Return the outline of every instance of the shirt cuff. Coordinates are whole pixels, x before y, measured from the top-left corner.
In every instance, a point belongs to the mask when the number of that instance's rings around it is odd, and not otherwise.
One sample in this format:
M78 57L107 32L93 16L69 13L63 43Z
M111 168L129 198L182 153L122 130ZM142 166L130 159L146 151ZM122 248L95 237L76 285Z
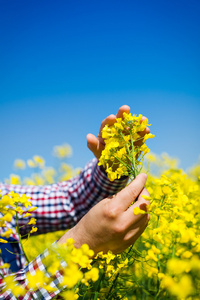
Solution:
M98 165L98 161L99 160L95 159L96 161L94 165L93 176L95 182L99 185L97 186L101 186L101 188L105 193L109 193L109 195L112 195L118 192L127 185L129 178L130 177L124 176L123 176L119 179L112 181L109 180L105 171L102 166L100 166Z

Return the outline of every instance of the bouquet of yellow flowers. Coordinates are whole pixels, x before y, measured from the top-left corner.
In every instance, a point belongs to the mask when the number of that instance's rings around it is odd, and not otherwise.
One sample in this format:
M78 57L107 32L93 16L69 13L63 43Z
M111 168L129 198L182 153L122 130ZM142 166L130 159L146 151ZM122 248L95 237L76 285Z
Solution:
M102 137L105 143L105 147L99 160L99 165L104 167L108 175L108 178L112 181L124 175L129 176L132 180L140 173L143 165L143 161L144 155L151 150L145 145L145 141L150 138L154 138L154 134L148 133L143 136L139 135L146 127L151 125L148 123L148 119L142 120L142 116L140 113L138 116L124 113L122 118L117 118L115 123L111 126L105 125L102 131Z

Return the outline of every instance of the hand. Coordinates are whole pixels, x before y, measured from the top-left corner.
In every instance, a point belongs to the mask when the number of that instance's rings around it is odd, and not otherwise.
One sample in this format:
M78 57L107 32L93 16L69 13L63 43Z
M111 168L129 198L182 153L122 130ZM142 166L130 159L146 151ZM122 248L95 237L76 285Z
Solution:
M79 222L76 226L71 229L62 236L58 243L65 243L67 238L73 238L75 241L75 247L79 248L82 244L87 243L94 252L96 254L101 251L107 253L109 249L114 253L119 253L135 242L145 229L150 218L149 214L144 214L134 215L133 208L137 206L141 209L146 210L147 205L149 205L149 201L144 200L141 195L149 195L148 191L144 188L146 181L147 175L143 173L136 177L134 181L114 196L106 198L93 207ZM138 197L138 199L134 204L130 204Z
M100 128L99 133L97 137L92 134L88 134L87 137L87 143L88 147L93 153L96 158L99 159L101 155L102 150L103 150L105 145L104 141L102 137L102 130L106 124L111 125L115 124L116 118L123 118L123 114L124 112L129 113L130 111L130 107L126 105L124 105L120 107L117 114L116 115L112 114L102 121ZM145 130L139 133L142 138L146 133L150 133L150 129L147 127L146 126ZM135 145L141 145L142 143L142 139L135 143ZM142 117L141 121L144 121L146 118L147 117Z

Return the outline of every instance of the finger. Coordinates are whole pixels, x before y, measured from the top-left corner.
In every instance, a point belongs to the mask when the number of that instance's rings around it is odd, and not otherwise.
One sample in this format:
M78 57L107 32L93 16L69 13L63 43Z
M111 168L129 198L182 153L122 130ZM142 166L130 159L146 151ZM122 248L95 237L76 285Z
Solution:
M151 204L150 203L150 202L149 200L145 200L143 197L143 196L147 196L150 197L150 195L147 189L145 187L141 192L138 197L138 201L133 204L132 207L133 208L136 206L141 204L144 203L147 205Z
M141 214L135 215L133 211L133 210L135 207L139 207L142 210L147 211L147 206L151 205L149 200L145 200L142 196L144 195L146 196L150 196L150 195L147 189L145 187L141 192L139 196L138 195L138 200L125 211L123 215L124 221L127 227L132 227L145 216L147 215Z
M130 107L128 105L124 105L120 107L117 114L116 113L116 118L122 118L123 116L124 111L125 113L129 113L130 111Z
M150 131L149 127L146 127L143 131L139 131L138 134L142 137L144 137L145 134L149 134L150 132Z
M123 238L123 243L120 244L122 245L121 250L119 247L117 252L119 253L123 251L131 245L133 245L135 242L140 236L144 231L146 228L148 224L149 219L150 218L146 217L139 223L138 222L138 227L127 231Z
M143 139L141 138L145 136L145 135L150 133L150 131L149 127L146 127L143 131L139 131L138 134L140 135L140 139L139 137L138 140L134 142L134 145L137 146L141 146L143 143ZM145 120L147 119L144 115L141 119L141 123Z
M147 175L145 173L141 173L126 187L117 194L114 200L116 206L119 205L124 211L128 209L128 208L131 204L136 199L143 189L147 179Z
M110 115L103 120L101 124L99 133L98 137L101 137L102 135L102 130L105 126L106 124L111 125L113 125L114 124L116 120L116 116L113 114Z
M87 144L88 148L92 151L96 158L99 158L103 149L104 149L104 144L103 140L102 142L96 137L92 134L88 134L87 137Z
M150 129L147 127L144 129L146 130L140 131L137 133L140 134L142 136L143 136L147 133L150 133ZM141 123L145 120L148 119L144 116L143 115L140 121Z
M124 238L124 241L126 241L130 243L131 244L133 244L144 231L146 228L150 219L150 216L148 215L146 215L138 222L136 227L132 229L127 232Z
M99 133L98 137L100 137L101 139L102 133L101 135L102 131L102 130L106 124L109 125L113 125L115 123L116 119L116 118L120 118L124 116L123 115L124 112L129 113L130 111L130 107L128 105L124 105L120 107L117 114L116 115L116 116L113 114L110 115L103 120L101 124Z

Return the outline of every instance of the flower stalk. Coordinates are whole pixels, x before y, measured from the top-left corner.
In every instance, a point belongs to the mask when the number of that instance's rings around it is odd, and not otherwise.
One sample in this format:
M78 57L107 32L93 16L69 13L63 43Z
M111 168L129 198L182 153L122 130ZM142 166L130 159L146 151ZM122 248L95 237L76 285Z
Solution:
M138 116L124 113L122 118L117 118L115 123L111 126L105 125L102 131L102 137L105 143L105 147L99 160L99 165L104 167L107 173L109 180L112 181L118 179L122 176L129 176L132 181L141 171L143 163L144 156L151 150L145 145L145 141L149 138L153 138L155 136L153 134L147 133L141 138L141 132L144 132L145 128L151 124L148 124L148 119L142 120L142 115Z

